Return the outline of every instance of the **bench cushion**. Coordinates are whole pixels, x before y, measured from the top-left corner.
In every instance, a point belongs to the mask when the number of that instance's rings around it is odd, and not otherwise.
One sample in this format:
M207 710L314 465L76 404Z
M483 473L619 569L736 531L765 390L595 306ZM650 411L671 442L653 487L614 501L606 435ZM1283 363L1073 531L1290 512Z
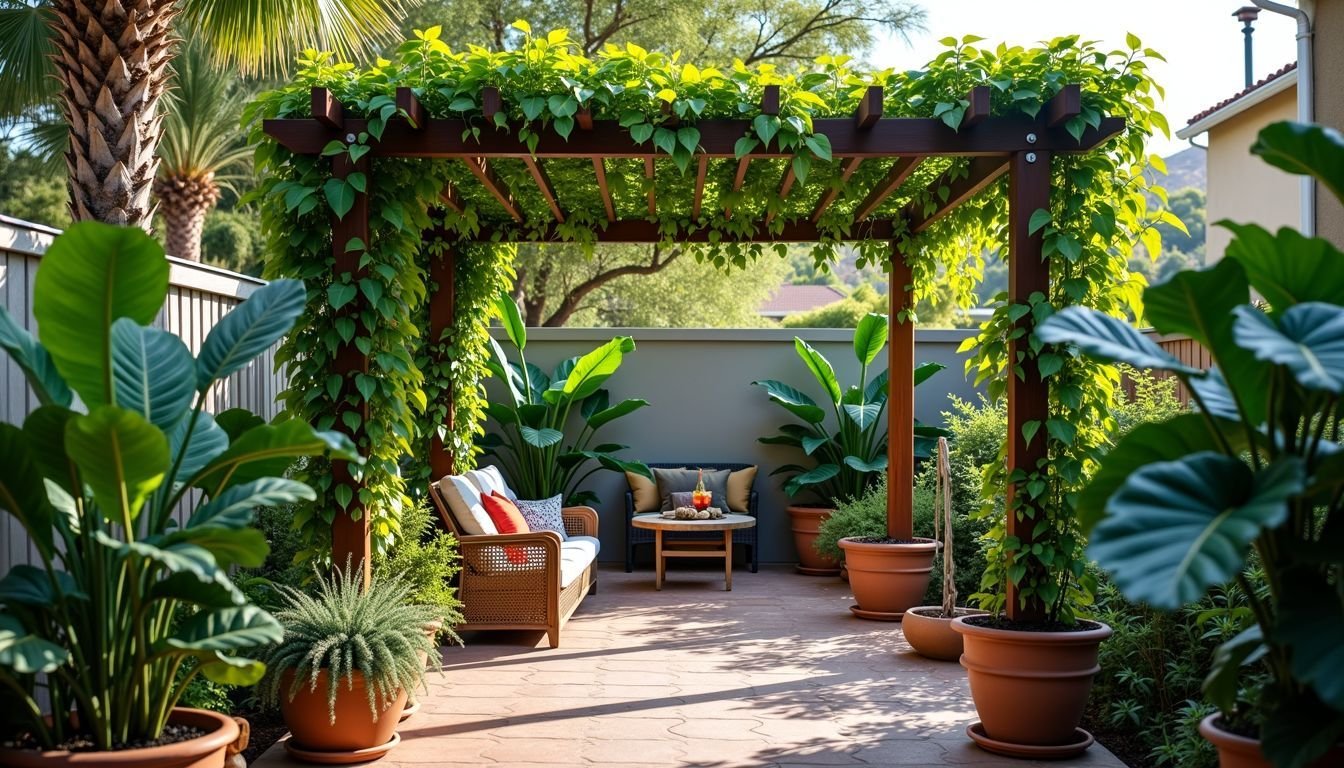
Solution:
M562 589L566 587L582 574L595 560L600 550L600 542L595 537L581 536L571 536L567 541L561 542L561 559L560 584Z
M464 476L450 475L440 481L439 487L459 529L465 535L495 535L499 532L482 504L480 491Z

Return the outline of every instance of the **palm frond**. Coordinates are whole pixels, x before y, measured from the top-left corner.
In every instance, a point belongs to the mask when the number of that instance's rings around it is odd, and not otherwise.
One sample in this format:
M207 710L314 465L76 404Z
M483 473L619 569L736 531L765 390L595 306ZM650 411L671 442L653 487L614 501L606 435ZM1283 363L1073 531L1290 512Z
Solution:
M159 145L160 177L200 177L211 173L219 186L232 189L232 182L243 178L249 166L251 154L238 121L251 94L241 80L230 73L215 71L211 65L209 54L201 42L184 41L173 65L174 72Z
M57 82L53 77L51 33L48 23L50 11L48 3L41 0L0 0L0 118L11 119L22 115L35 106L51 102L57 91Z

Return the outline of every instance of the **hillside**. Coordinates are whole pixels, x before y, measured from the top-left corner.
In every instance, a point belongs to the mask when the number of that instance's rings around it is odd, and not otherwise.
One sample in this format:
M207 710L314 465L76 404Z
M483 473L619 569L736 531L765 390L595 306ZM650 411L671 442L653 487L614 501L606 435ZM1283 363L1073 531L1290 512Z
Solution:
M1167 166L1168 173L1164 181L1158 180L1170 193L1189 187L1194 187L1207 193L1206 150L1194 147L1189 147L1164 159Z

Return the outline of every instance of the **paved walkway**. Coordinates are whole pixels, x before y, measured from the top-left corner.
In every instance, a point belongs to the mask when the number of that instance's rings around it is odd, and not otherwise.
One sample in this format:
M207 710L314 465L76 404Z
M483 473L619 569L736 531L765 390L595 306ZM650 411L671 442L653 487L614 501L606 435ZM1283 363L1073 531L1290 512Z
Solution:
M403 742L378 766L624 766L642 768L827 765L925 766L1062 765L999 758L979 750L962 733L975 716L961 666L926 660L910 651L897 625L852 618L849 588L836 579L799 576L779 566L735 573L733 592L722 592L722 571L686 569L673 568L662 592L654 592L652 572L601 571L598 594L588 597L562 633L561 648L550 650L538 634L480 633L468 638L466 648L444 648L445 676L432 680L422 711L402 725ZM1124 766L1098 744L1083 757L1063 765ZM270 768L289 764L278 744L252 765Z

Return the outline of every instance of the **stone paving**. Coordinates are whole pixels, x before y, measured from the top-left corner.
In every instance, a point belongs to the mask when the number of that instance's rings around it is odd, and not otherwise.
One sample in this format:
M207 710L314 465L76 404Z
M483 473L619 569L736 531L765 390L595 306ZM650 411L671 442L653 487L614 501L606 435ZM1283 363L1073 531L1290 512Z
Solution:
M377 765L383 768L418 766L626 766L630 768L800 766L1084 765L1123 768L1123 764L1100 745L1064 764L998 758L974 747L963 731L976 718L961 666L922 659L905 644L899 625L855 619L850 613L851 593L838 579L801 576L782 566L763 566L758 574L735 568L733 592L722 591L722 572L688 565L672 568L662 592L654 591L651 571L601 570L598 594L589 596L562 632L561 647L553 650L535 633L477 633L467 638L467 647L443 649L444 676L433 677L421 711L401 725L402 743ZM279 743L252 765L268 768L290 764Z

